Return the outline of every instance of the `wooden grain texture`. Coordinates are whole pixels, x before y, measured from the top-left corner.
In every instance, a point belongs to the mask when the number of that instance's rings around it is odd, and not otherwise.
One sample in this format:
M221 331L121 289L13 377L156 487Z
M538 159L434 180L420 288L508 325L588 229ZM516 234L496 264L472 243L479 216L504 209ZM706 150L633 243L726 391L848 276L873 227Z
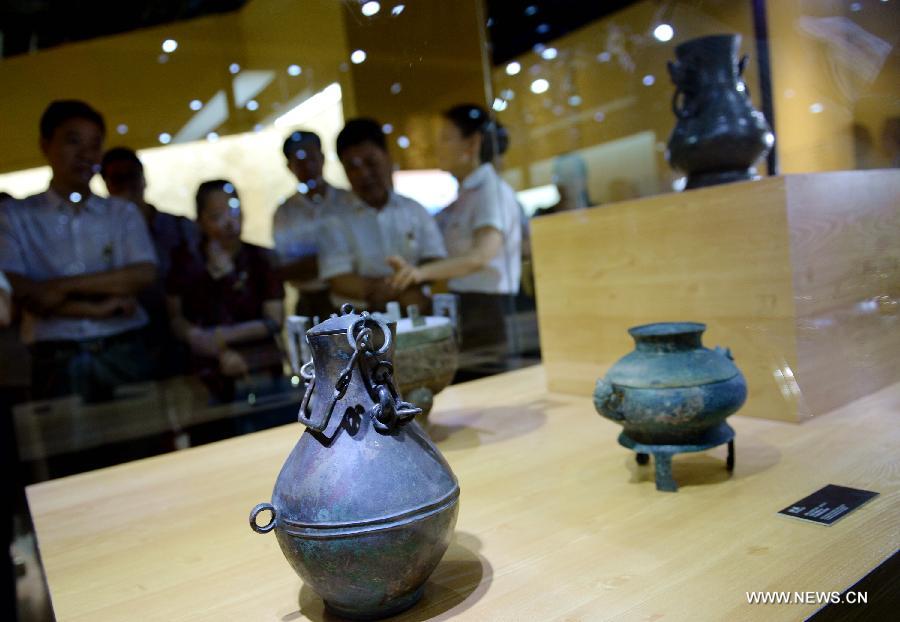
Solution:
M706 344L730 346L749 383L749 398L742 415L801 422L900 379L900 330L889 331L897 324L900 239L900 171L864 171L779 177L658 196L539 218L532 223L532 238L542 354L551 390L589 395L598 376L634 347L626 328L643 323L692 320L707 323ZM878 297L879 315L858 314L844 327L833 320L848 317L847 309L867 308ZM853 367L842 351L867 360L865 367Z
M531 227L542 353L550 389L589 396L597 377L634 346L626 331L633 325L664 321L701 321L708 325L704 343L731 347L748 381L750 396L742 414L795 421L797 404L785 400L774 370L796 368L792 329L794 313L787 214L784 209L784 181L779 177L748 183L658 196L536 219Z
M788 176L784 178L786 183L786 202L791 240L791 254L797 311L799 316L810 316L856 304L876 295L900 295L900 170L876 170Z
M723 465L723 449L676 457L673 471L682 488L676 494L656 492L649 467L637 467L631 454L616 444L617 426L595 414L588 398L545 392L543 368L537 367L451 387L438 396L430 430L459 479L462 492L459 520L452 546L426 586L424 600L399 620L547 621L632 620L801 620L813 612L816 605L748 606L745 592L758 590L829 591L846 589L900 546L896 520L900 507L900 425L900 385L895 385L803 426L735 416L737 465L731 478ZM131 620L176 622L190 620L295 622L330 620L317 597L301 583L282 556L274 537L253 534L246 522L250 507L268 498L279 469L300 432L297 424L180 452L33 486L27 490L57 619L61 622ZM829 482L875 490L882 495L829 528L777 516L777 511Z

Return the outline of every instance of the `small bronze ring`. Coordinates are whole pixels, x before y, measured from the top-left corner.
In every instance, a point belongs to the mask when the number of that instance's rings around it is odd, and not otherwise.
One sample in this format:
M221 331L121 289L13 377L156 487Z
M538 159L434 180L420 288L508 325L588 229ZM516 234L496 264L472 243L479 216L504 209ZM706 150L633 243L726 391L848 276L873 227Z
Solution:
M380 356L387 353L392 343L392 333L386 324L381 320L371 316L367 315L357 320L350 325L347 330L347 338L350 345L357 350L357 338L355 333L358 325L365 325L366 322L374 322L382 332L384 337L384 342L381 348L374 352L374 354Z
M251 528L258 533L263 534L267 533L274 529L276 524L276 512L274 506L270 503L260 503L252 509L249 518ZM271 511L271 519L267 524L260 526L256 521L257 516L262 512L267 510Z

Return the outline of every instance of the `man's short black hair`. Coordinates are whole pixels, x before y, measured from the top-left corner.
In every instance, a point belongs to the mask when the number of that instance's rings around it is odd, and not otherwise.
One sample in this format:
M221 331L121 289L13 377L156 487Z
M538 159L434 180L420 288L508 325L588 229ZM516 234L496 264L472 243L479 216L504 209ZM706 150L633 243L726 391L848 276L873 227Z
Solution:
M100 128L102 133L105 134L105 124L101 114L85 102L78 100L57 100L50 103L42 115L40 121L40 132L41 138L47 140L51 139L56 129L70 119L85 119L94 123Z
M106 151L103 156L101 162L101 176L106 176L107 169L110 164L116 162L127 162L136 165L140 171L143 171L143 166L135 151L127 147L121 146L117 146Z
M312 142L321 151L322 146L320 137L316 133L305 130L298 130L291 133L286 139L283 144L283 153L289 161L293 155L295 155L298 148L301 144Z
M230 181L223 179L216 179L202 182L199 186L195 197L196 205L196 216L198 221L206 207L206 200L209 195L217 191L221 191L237 199L238 195L235 186Z
M370 142L384 151L388 152L386 138L380 123L371 118L356 118L348 121L337 137L337 151L339 159L345 150L349 148L366 142Z

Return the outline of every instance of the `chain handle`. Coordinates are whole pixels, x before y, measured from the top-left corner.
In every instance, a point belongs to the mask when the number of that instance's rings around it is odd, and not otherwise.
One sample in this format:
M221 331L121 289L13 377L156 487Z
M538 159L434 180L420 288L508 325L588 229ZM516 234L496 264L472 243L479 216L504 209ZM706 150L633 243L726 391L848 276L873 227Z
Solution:
M387 353L391 345L392 333L385 323L364 313L348 330L348 338L356 351L359 351L361 344L365 359L375 359L371 366L371 370L366 383L367 389L375 404L369 412L373 425L378 432L388 434L409 422L422 411L414 405L401 400L393 382L393 365L389 362L376 359L381 355ZM376 351L372 342L372 330L364 325L367 319L373 319L382 331L385 343ZM360 323L364 324L358 335L354 333L356 326ZM362 371L362 361L360 367Z
M345 396L352 379L354 367L359 367L369 396L375 403L368 413L376 430L381 433L388 434L412 420L423 411L413 404L401 400L393 381L393 367L390 362L377 359L389 351L392 340L392 333L385 323L363 311L360 318L347 329L347 339L354 352L338 377L328 410L323 419L322 430L329 420L337 403ZM306 413L316 380L312 360L301 367L301 376L309 382L301 407L301 416ZM383 333L384 342L380 348L376 349L373 342L373 329L366 325L366 321L374 321Z

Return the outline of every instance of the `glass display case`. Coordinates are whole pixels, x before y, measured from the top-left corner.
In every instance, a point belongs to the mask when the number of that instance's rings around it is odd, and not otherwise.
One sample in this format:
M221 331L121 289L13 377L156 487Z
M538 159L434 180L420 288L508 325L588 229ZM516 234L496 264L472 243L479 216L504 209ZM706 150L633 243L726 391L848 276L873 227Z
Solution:
M0 116L6 119L0 165L0 382L13 512L11 583L18 577L20 620L51 619L36 547L59 499L75 504L94 493L75 475L96 470L108 485L129 486L115 465L129 462L150 480L182 464L193 495L207 472L199 455L228 466L228 446L249 474L262 472L240 453L267 450L271 476L302 429L295 424L312 375L306 331L350 306L392 326L397 382L422 428L459 477L461 542L454 539L412 619L457 614L476 619L593 619L644 611L641 597L607 603L595 588L620 593L662 553L633 544L621 575L594 574L571 589L533 583L515 569L518 558L535 573L553 575L563 562L540 543L536 526L563 507L555 528L591 534L590 555L617 555L581 496L612 486L611 506L637 509L659 479L688 501L654 501L654 509L687 520L703 504L729 504L727 488L784 478L784 506L829 482L880 491L880 512L895 511L892 480L878 476L821 481L811 477L815 441L840 453L827 475L894 468L884 462L900 377L900 206L900 53L900 8L895 0L640 0L636 1L372 0L137 1L121 7L102 2L9 2L0 7ZM619 367L645 325L671 327L692 325L689 352L656 378L649 367ZM70 589L114 619L123 612L71 576L79 560L44 554L57 618L89 616ZM731 407L705 405L731 433L709 438L685 415L706 384L739 378L746 394ZM648 398L641 415L674 418L693 432L655 440L622 413L636 412L636 392L664 387L694 393ZM839 579L838 594L886 559L897 534L879 532ZM864 410L873 435L849 435L844 448L826 426L853 428L847 409ZM709 619L752 618L765 612L736 602ZM645 537L628 531L628 516L610 514L621 547ZM326 615L301 591L298 619ZM296 577L283 566L282 617ZM592 436L601 443L602 468L587 459ZM840 534L831 543L852 556L854 542ZM790 539L774 528L764 532L784 547ZM681 562L690 555L659 535ZM234 606L246 618L261 600ZM766 544L740 540L751 556Z

